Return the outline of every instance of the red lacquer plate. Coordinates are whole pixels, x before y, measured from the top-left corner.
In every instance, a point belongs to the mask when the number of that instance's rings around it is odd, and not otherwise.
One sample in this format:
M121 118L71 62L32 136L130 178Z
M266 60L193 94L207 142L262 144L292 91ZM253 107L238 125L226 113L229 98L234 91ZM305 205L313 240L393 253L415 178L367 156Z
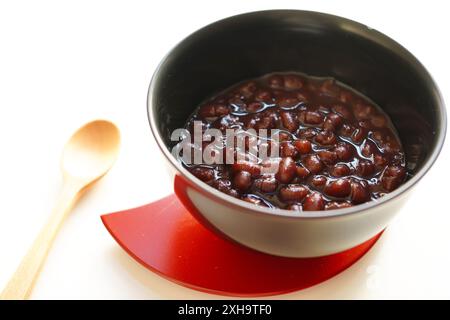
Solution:
M368 241L351 249L340 253L318 258L284 258L261 253L224 239L197 222L174 194L158 201L141 207L114 213L103 215L102 220L107 229L123 249L145 267L172 281L184 286L209 293L246 297L275 295L303 289L322 282L345 270L365 254L380 237L381 233Z

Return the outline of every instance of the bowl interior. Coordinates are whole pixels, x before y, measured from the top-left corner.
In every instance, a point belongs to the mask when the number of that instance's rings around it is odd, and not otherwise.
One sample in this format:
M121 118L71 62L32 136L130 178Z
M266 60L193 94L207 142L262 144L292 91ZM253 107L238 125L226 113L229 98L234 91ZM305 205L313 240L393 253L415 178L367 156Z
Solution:
M151 116L155 117L156 130L167 148L171 148L170 134L174 129L183 127L187 118L202 101L214 94L238 82L273 72L297 71L316 76L331 76L363 93L383 108L393 121L405 149L409 171L414 174L427 162L438 144L445 126L442 101L436 86L426 70L410 53L391 39L376 31L358 23L334 16L312 12L283 10L279 11L265 11L241 15L219 21L196 32L181 42L163 61L153 79L149 104Z

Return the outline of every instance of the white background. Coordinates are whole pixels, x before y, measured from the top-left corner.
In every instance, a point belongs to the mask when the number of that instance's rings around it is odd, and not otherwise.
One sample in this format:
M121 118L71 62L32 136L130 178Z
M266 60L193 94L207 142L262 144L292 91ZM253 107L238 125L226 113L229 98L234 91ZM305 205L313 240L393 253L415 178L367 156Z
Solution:
M86 195L67 219L53 247L32 295L35 299L60 298L112 299L119 298L158 299L175 298L221 298L184 288L163 279L140 266L122 251L104 228L99 218L100 214L138 206L171 193L172 182L166 175L164 163L151 136L146 117L146 93L151 76L162 57L180 40L198 28L221 18L243 12L279 8L307 9L335 14L362 22L394 38L419 58L435 78L446 101L450 101L450 73L448 32L450 25L445 1L316 1L161 1L0 1L0 288L5 284L48 215L57 196L60 185L59 158L62 146L73 131L85 122L95 118L106 118L114 121L121 127L123 142L120 158L111 172ZM450 298L450 247L449 172L446 165L450 160L448 142L435 166L417 186L409 201L378 243L361 261L335 278L310 289L277 297L298 299L315 298Z

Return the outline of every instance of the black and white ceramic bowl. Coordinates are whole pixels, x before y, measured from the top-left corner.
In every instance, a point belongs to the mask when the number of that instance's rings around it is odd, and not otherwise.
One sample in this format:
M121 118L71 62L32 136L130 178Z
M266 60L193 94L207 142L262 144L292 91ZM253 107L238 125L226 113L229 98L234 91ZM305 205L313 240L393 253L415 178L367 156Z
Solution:
M436 84L421 63L403 47L388 37L362 24L339 17L315 12L288 10L274 10L249 13L231 17L211 24L194 33L179 43L163 60L153 76L148 95L148 115L153 135L176 176L175 188L181 200L204 224L230 239L248 247L270 254L291 257L312 257L332 254L358 245L383 230L405 201L409 192L427 172L436 160L443 145L446 129L446 114L444 104ZM216 190L194 177L171 154L169 136L174 129L182 127L193 110L208 96L243 80L258 77L268 72L297 71L316 76L331 76L363 93L380 105L391 118L398 132L406 154L408 170L412 175L406 183L380 199L349 208L327 211L292 212L287 210L264 208L236 199Z

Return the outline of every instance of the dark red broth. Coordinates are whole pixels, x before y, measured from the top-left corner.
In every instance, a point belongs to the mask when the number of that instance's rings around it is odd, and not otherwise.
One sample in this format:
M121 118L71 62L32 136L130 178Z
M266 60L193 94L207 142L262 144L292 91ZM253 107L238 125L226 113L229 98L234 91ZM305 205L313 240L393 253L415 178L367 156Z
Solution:
M264 164L260 159L241 163L205 165L185 165L192 174L209 185L229 195L257 205L295 210L327 210L348 207L374 200L396 189L404 182L406 175L404 152L395 130L388 116L368 98L331 78L318 78L296 73L278 73L237 84L213 97L201 105L187 122L186 127L192 131L194 120L202 122L202 129L218 128L225 134L225 129L260 129L279 130L279 143L269 142L270 147L279 147L280 157L272 160L279 161L278 171L273 174L261 174L261 168Z

